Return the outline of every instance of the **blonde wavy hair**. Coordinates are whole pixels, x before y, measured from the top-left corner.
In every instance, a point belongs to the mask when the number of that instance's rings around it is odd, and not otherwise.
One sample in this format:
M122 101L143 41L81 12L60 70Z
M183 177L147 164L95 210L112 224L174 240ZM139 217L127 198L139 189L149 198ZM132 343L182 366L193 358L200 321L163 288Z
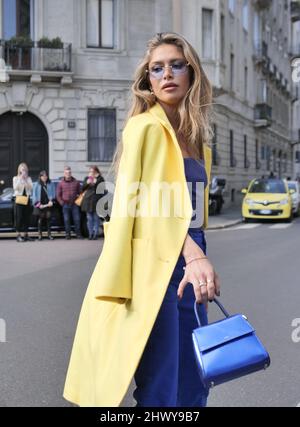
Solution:
M176 33L170 32L158 33L148 41L147 50L143 58L140 62L135 72L134 81L131 87L131 94L132 98L131 107L125 121L125 125L131 117L149 110L157 101L156 97L151 90L151 86L147 70L153 51L159 46L166 44L174 45L180 49L189 64L190 82L190 86L185 96L179 104L177 114L178 132L189 145L191 151L195 153L199 158L203 158L203 144L209 144L211 140L213 133L211 125L212 87L203 69L198 55L196 51L184 37ZM117 145L114 155L111 167L117 176L120 159L122 152L122 140Z
M29 170L27 164L24 162L23 162L19 164L17 170L17 175L19 175L22 168L26 169L27 173L27 175Z

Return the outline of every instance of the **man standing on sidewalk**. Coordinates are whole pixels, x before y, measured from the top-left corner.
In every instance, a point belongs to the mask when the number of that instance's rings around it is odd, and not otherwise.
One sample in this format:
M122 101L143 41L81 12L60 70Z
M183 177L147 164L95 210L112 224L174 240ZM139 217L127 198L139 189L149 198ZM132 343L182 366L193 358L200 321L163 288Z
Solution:
M57 186L57 192L56 196L57 200L62 207L63 211L64 222L66 234L66 239L71 239L71 214L73 219L75 229L76 237L82 239L80 228L80 210L78 206L74 203L76 198L80 193L80 183L72 175L71 169L69 166L65 166L64 171L64 176Z

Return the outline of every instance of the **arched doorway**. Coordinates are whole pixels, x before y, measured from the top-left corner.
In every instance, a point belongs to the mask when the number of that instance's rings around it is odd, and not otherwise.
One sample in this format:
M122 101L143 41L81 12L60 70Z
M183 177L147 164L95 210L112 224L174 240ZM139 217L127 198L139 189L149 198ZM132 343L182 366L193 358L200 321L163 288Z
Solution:
M4 114L0 115L0 180L4 181L4 187L12 187L12 178L16 173L17 167L20 162L27 162L30 172L30 176L34 179L36 179L40 170L44 169L48 170L49 163L48 156L48 135L45 127L39 118L29 112L19 113L8 112Z

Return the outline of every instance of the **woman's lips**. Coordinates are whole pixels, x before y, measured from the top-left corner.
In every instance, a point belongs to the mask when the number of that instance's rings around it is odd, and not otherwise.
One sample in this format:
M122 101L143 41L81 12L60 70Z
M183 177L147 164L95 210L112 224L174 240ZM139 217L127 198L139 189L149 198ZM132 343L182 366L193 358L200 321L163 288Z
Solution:
M170 86L163 88L163 90L170 91L174 90L179 86Z

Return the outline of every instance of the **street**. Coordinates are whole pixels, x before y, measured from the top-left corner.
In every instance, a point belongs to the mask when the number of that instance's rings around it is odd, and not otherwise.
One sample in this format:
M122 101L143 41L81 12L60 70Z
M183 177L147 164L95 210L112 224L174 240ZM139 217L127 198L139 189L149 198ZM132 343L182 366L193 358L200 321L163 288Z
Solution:
M0 241L1 260L0 309L1 326L5 325L5 342L0 342L1 355L0 372L0 406L71 406L62 397L63 386L78 315L87 284L101 250L102 241L84 241L57 239L52 242L46 240L19 244L13 239L2 239ZM207 231L208 255L221 279L221 301L231 314L240 312L246 315L269 352L271 357L271 366L266 370L217 387L211 391L208 406L297 406L300 402L300 343L292 341L292 321L300 317L300 282L299 277L300 219L295 219L292 224L260 223L238 225L227 229ZM222 314L210 303L209 308L209 321L221 318ZM134 406L131 386L122 406Z

